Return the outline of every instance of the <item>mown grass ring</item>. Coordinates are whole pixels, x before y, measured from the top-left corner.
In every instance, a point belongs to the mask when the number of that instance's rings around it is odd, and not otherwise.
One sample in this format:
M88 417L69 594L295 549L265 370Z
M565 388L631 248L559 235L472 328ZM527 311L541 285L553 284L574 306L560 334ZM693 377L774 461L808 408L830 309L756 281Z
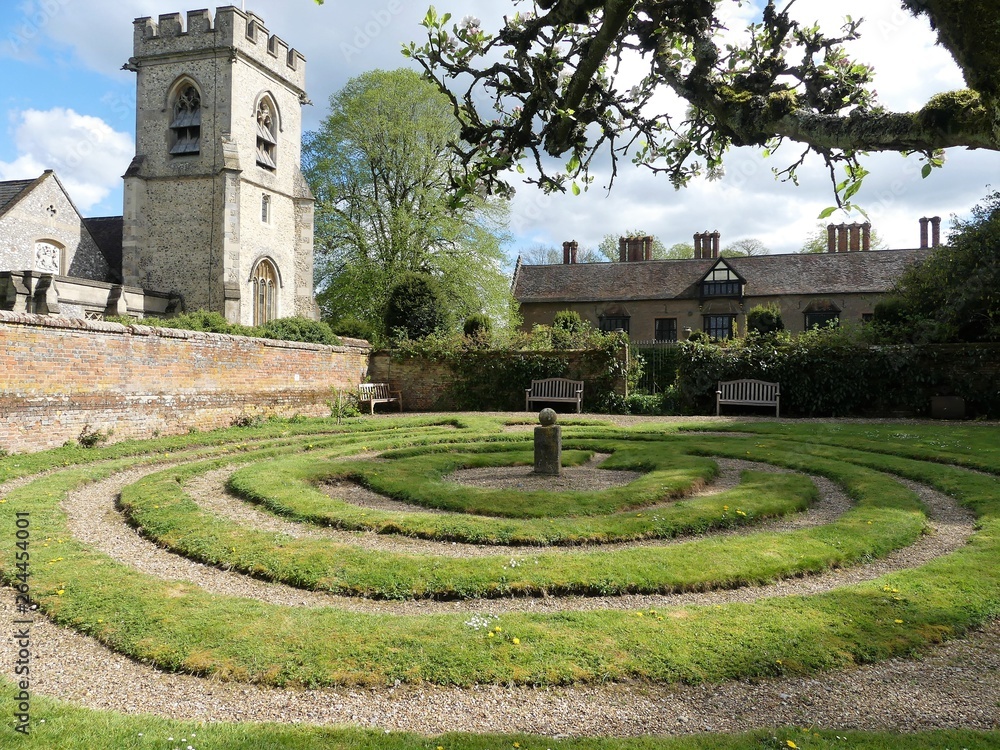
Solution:
M51 539L51 557L37 566L33 582L36 602L55 620L88 633L121 652L164 668L274 684L391 684L395 679L450 684L492 683L555 684L640 678L661 682L715 680L815 671L912 652L996 616L1000 610L1000 490L996 477L923 460L819 444L814 435L766 435L766 426L744 439L691 439L689 450L766 461L821 474L842 483L858 504L835 524L802 533L779 534L773 547L758 544L740 559L729 559L749 579L776 560L795 568L798 543L823 544L838 556L880 554L921 530L922 518L913 496L884 472L895 473L951 493L976 512L981 527L966 547L926 565L874 581L814 596L763 600L754 604L675 608L654 613L608 611L505 615L494 637L466 625L467 615L386 616L349 613L330 608L290 609L232 597L208 595L194 586L162 581L120 564L69 537L60 501L78 485L136 464L136 458L58 471L9 492L0 506L0 521L6 529L18 513L30 513L35 537ZM385 447L417 439L396 422L391 435L371 436ZM981 469L999 471L997 456L984 448L972 457ZM16 570L11 549L0 550L3 575L9 583ZM172 480L184 503L181 480L192 468L178 467ZM296 448L291 443L269 449L271 457ZM315 445L315 436L302 434L298 448ZM361 448L349 433L344 452ZM231 446L220 440L215 451L234 450L238 437ZM569 549L563 557L591 554ZM933 462L933 447L920 446ZM0 468L8 469L14 461L4 458Z

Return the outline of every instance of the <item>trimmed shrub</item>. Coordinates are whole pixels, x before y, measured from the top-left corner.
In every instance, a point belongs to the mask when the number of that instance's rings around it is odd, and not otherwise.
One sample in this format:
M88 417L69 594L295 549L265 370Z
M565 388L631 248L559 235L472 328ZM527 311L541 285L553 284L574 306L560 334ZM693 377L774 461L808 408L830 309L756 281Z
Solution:
M465 336L471 338L482 337L489 334L492 326L490 319L487 315L480 313L476 313L469 316L466 320L463 326L463 331Z
M748 331L764 336L776 333L785 329L779 306L774 303L764 305L757 305L749 310L746 317Z
M260 333L261 337L270 339L303 342L330 345L340 345L340 340L336 337L328 324L300 317L292 317L272 320L260 327Z
M385 321L387 330L392 337L401 334L408 339L420 339L447 328L447 315L439 285L431 275L422 273L406 273L390 290Z
M331 329L335 335L352 338L363 339L373 343L376 336L373 326L369 323L355 316L344 316L331 325Z

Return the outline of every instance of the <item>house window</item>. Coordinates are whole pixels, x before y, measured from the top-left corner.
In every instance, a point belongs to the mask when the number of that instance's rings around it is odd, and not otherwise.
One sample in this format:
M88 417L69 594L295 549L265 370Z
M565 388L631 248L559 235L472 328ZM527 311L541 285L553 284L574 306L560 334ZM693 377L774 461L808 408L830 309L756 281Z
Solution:
M861 317L863 324L869 324L874 322L874 313L863 313Z
M263 98L258 105L256 115L256 159L258 165L270 170L276 169L276 158L277 134L275 111L273 105L268 98Z
M720 265L709 272L702 281L701 288L702 297L712 297L729 296L738 297L742 296L742 282L739 276L728 267Z
M839 312L833 311L824 311L820 312L809 312L805 313L805 329L835 327L839 325Z
M731 315L706 315L703 319L703 330L713 339L719 339L717 340L732 338L735 332L735 316Z
M677 342L677 318L657 318L654 322L654 336L656 341Z
M252 285L254 310L253 323L256 327L276 318L277 304L278 275L276 268L272 262L265 259L258 264L252 276Z
M621 329L628 334L630 318L622 316L599 317L599 329L604 332L613 332Z
M262 197L261 208L261 218L263 224L271 224L271 197L265 193Z
M171 124L170 122L171 142L170 154L177 156L200 154L201 103L200 92L191 84L182 87L174 103Z

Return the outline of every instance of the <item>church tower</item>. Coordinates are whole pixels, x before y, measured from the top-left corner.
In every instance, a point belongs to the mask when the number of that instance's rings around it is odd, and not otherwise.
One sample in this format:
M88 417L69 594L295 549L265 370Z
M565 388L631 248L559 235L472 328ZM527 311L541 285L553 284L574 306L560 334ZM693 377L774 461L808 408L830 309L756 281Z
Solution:
M134 55L126 66L137 74L136 156L125 176L123 266L124 284L179 294L185 310L207 309L224 314L229 321L251 325L294 315L319 317L313 298L313 198L300 169L302 104L306 103L304 57L276 36L271 36L258 15L229 6L218 8L214 18L209 10L188 11L186 21L178 13L134 20Z

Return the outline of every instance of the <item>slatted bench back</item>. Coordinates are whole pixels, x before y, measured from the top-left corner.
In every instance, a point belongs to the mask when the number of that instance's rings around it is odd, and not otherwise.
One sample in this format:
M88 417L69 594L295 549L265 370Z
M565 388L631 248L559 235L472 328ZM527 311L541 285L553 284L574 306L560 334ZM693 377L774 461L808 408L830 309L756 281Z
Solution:
M386 399L390 398L389 387L387 383L365 383L359 385L359 390L363 400L376 399Z
M780 383L771 382L754 379L739 379L732 381L719 381L717 392L717 416L721 404L756 406L774 406L776 410L776 416L780 416Z

